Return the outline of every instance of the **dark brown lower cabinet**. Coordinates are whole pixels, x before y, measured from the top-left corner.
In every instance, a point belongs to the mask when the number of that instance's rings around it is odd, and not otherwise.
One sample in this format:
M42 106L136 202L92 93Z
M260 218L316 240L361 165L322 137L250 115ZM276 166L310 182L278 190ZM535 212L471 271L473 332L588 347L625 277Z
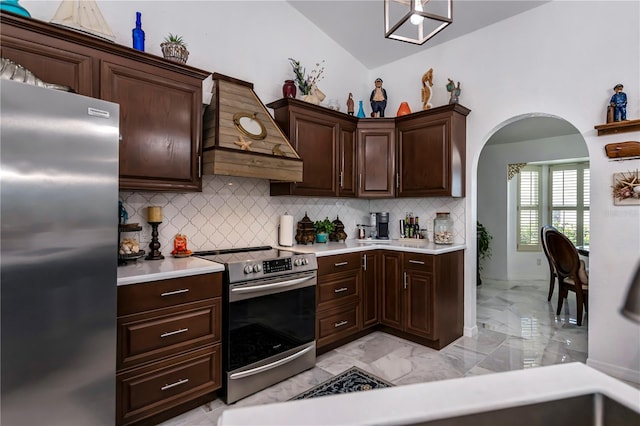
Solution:
M379 296L380 292L379 287L380 262L381 256L378 252L364 252L362 255L362 322L363 328L373 327L379 323Z
M221 329L222 315L221 308L222 280L221 273L216 273L119 286L118 294L116 385L116 425L121 426L155 424L216 398L216 391L222 386L221 345Z

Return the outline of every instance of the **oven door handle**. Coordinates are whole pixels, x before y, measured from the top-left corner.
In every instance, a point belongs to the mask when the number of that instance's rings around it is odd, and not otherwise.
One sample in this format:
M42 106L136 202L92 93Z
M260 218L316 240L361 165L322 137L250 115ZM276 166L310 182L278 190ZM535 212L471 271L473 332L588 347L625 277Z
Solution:
M234 288L230 289L232 293L243 293L260 292L271 289L293 286L315 278L315 275L304 277L270 284L266 284Z
M258 374L271 369L278 367L291 361L303 355L312 350L315 350L315 345L312 345L300 351L275 362L248 370L236 373L234 373L229 376L230 379L239 379Z

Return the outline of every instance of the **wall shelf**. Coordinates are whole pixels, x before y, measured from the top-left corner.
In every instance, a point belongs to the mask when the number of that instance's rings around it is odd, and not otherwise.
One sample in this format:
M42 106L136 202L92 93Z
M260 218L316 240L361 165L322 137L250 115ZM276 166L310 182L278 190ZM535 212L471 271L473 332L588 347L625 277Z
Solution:
M620 133L638 131L640 130L640 119L635 120L628 120L610 123L599 125L593 126L598 132L598 136Z

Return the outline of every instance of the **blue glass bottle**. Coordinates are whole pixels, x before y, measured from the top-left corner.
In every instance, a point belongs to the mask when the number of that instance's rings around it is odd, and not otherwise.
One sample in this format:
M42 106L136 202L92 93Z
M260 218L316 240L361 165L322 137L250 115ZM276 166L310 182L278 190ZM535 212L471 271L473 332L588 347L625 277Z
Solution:
M365 118L366 116L364 112L363 103L363 102L361 99L359 102L359 110L357 116L359 118Z
M145 48L144 49L145 34L141 27L141 12L136 12L136 27L132 30L133 48L140 51L144 52Z

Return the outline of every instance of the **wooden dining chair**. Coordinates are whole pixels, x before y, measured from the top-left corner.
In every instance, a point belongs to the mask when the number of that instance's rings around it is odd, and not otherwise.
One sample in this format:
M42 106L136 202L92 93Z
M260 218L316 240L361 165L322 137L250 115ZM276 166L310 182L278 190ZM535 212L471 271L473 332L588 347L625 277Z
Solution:
M554 229L547 229L544 233L545 242L558 278L559 290L558 303L556 315L560 315L564 300L568 295L568 291L576 292L577 310L577 325L582 326L583 310L583 305L588 312L588 276L585 266L585 262L579 258L577 250L571 241L562 233Z
M557 278L557 274L546 245L545 232L549 230L553 230L557 231L557 229L550 225L546 225L540 228L540 239L544 253L547 259L549 267L550 279L548 297L548 301L552 301L551 300L555 285L555 282Z

